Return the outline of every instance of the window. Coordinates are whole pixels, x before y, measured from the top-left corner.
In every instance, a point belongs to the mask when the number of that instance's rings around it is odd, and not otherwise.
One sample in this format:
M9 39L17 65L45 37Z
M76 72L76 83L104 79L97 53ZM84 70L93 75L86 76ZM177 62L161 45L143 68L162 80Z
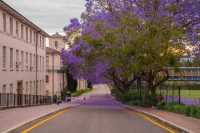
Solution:
M3 69L6 69L6 48L7 47L3 46L3 52L2 50L3 56Z
M23 71L24 67L24 53L25 52L21 51L21 71Z
M30 94L32 94L32 82L31 80L29 85L30 85L29 95Z
M33 65L35 71L36 68L36 58L35 53L33 59Z
M28 52L26 52L26 71L28 71Z
M39 84L39 88L41 91L42 87L42 81L40 79ZM40 93L41 95L41 92Z
M45 41L44 43L44 37L42 37L42 47L44 50L44 45Z
M10 33L12 36L13 32L13 19L14 18L10 17Z
M21 26L21 39L24 39L24 27L22 23Z
M46 82L47 83L49 83L49 76L47 75L45 76Z
M30 54L30 70L31 72L33 68L32 65L32 54Z
M19 64L20 66L19 61L19 50L16 50L16 71L20 70L19 69Z
M43 38L43 48L45 48L45 44L46 42L44 36Z
M2 89L2 93L6 93L6 85L4 84Z
M33 42L36 43L36 32L34 30L33 35Z
M10 48L10 70L13 71L13 48Z
M42 62L41 59L41 55L39 58L39 68L40 70L38 71L42 71L41 70L42 63L41 65Z
M48 71L49 67L49 56L46 56L46 68Z
M36 81L33 82L34 88L35 91L36 88ZM33 91L33 96L34 94L34 93Z
M42 57L42 67L43 73L45 69L44 66L44 57Z
M19 24L17 20L16 22L16 35L18 38L19 34Z
M32 43L32 30L30 28L30 43Z
M13 84L8 85L10 86L10 93L13 94Z
M45 87L44 80L42 80L42 86L44 90Z
M28 94L28 81L26 81L26 94Z
M42 49L42 44L43 40L42 42L42 36L40 36L40 41L41 39L40 45Z
M4 13L3 13L3 29L5 33L7 28L6 18L6 14Z
M55 41L55 46L56 50L58 47L58 43L59 42Z
M28 44L28 38L29 40L28 35L28 27L26 27L26 41Z

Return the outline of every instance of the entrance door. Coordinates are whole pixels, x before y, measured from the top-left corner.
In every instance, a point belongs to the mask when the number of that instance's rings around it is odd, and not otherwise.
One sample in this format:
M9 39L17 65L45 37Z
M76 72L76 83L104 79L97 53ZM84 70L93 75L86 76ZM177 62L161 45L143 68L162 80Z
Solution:
M18 81L17 86L17 104L18 106L22 106L23 96L23 82L22 81Z

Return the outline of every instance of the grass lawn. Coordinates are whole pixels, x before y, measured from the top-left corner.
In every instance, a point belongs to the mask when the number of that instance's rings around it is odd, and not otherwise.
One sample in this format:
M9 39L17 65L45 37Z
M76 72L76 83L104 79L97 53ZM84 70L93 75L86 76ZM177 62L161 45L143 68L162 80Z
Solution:
M195 98L200 98L200 90L181 90L181 97L188 98L197 99ZM173 91L172 90L168 90L168 94L169 96L173 96ZM174 96L178 96L178 90L174 90ZM162 91L162 94L166 95L167 92L166 91ZM158 93L160 93L159 91Z

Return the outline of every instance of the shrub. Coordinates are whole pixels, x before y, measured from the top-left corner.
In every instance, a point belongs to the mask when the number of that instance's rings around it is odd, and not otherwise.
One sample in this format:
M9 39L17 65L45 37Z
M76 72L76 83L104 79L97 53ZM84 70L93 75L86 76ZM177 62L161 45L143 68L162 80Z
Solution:
M140 95L140 94L137 89L132 89L126 92L121 93L123 92L121 92L117 89L112 89L111 92L113 96L115 96L116 99L124 103L126 103L130 105L134 105L147 106L156 106L158 101L157 97L156 96L146 95L144 98L144 94L142 98Z
M77 91L73 93L72 94L73 97L76 97L82 95L82 94L90 91L92 89L87 89L89 88L85 89L82 89Z
M172 112L183 114L187 116L198 118L200 118L200 107L194 106L187 106L183 104L174 103L170 103L165 105L164 105L158 108L159 109L166 110Z
M123 93L118 90L119 89L112 89L111 92L113 96L115 96L116 99L124 103L126 103L132 105L141 105L142 99L137 91L138 90L133 90L133 89Z

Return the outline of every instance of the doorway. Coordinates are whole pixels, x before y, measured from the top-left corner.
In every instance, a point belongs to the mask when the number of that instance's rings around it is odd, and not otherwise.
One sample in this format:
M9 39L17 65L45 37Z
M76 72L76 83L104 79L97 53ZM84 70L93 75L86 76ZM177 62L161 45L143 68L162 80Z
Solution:
M17 104L18 106L22 106L23 102L23 81L18 81L17 84Z

